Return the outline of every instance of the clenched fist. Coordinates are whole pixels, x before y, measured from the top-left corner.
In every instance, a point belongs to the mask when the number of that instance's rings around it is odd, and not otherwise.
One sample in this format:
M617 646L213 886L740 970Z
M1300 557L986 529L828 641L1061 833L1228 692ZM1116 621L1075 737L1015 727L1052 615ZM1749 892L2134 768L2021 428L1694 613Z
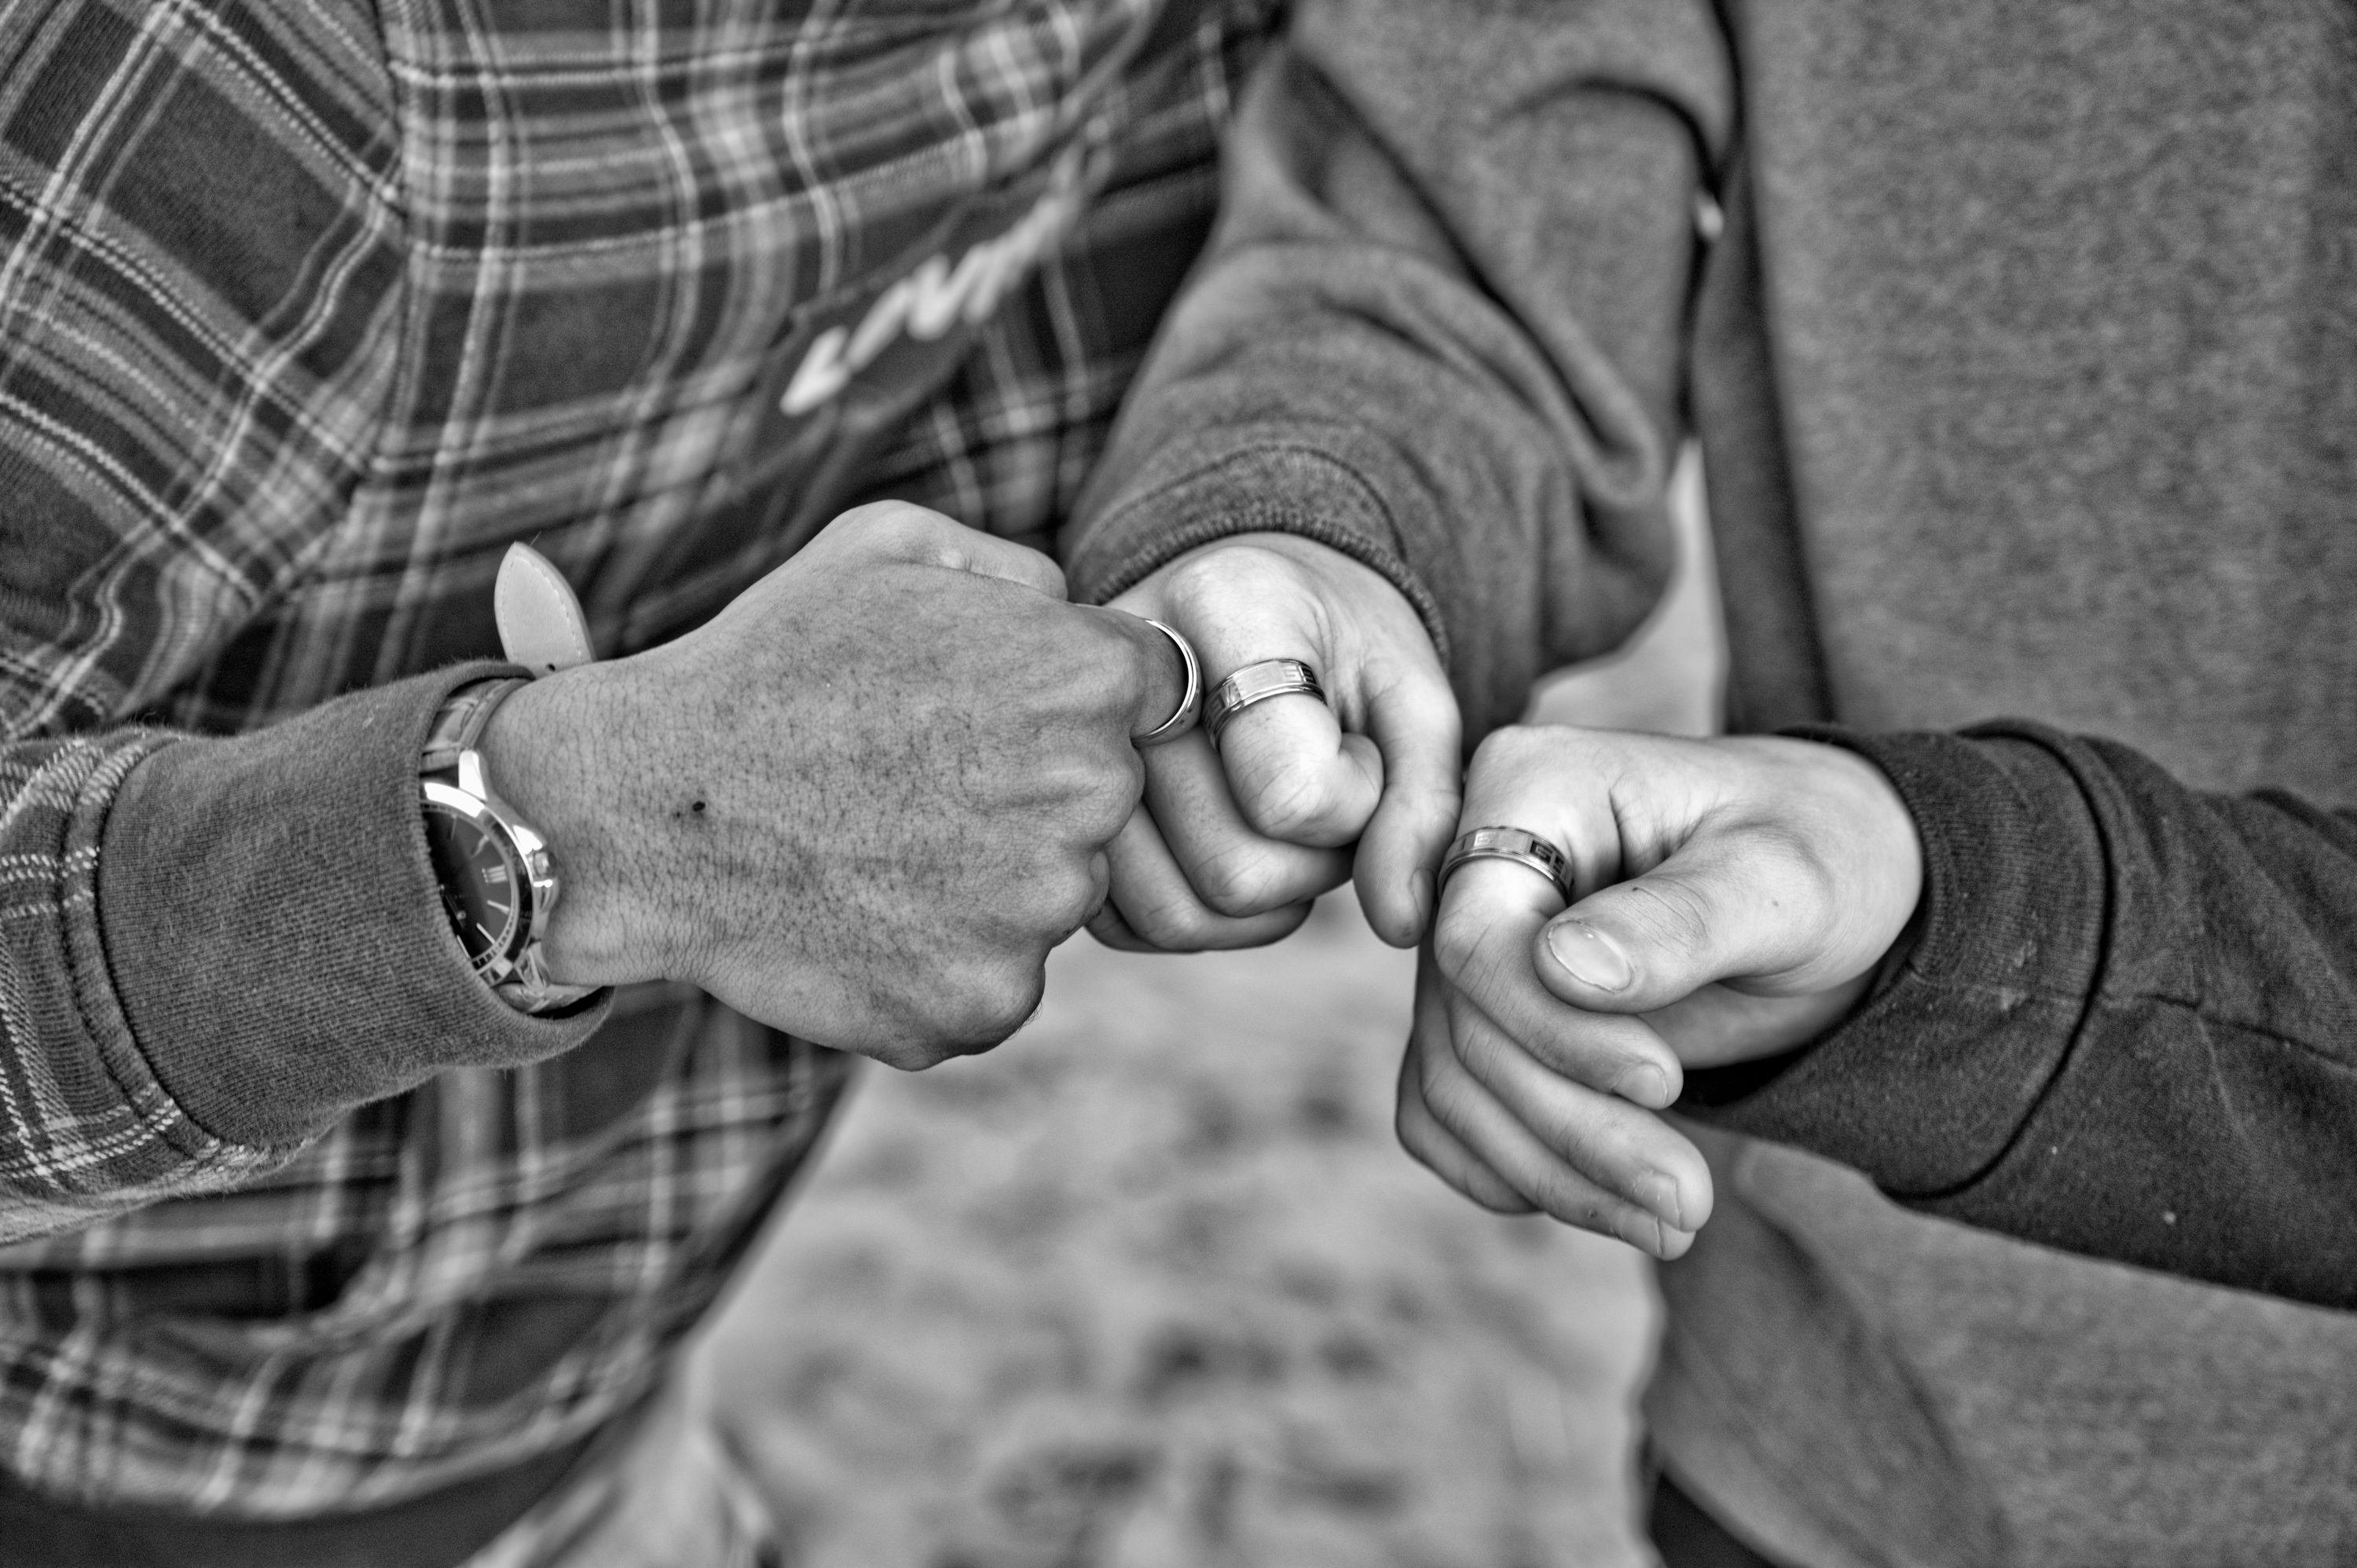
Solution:
M848 513L696 631L636 656L565 671L516 693L497 713L481 746L492 784L547 836L565 886L545 940L549 972L563 983L604 984L662 977L692 982L751 1016L816 1041L911 1069L995 1044L1020 1026L1039 1002L1047 952L1095 915L1108 893L1107 846L1140 800L1142 765L1130 739L1158 725L1181 699L1184 673L1171 641L1132 615L1066 603L1060 572L1046 558L911 505L886 502Z
M1415 943L1431 915L1432 870L1457 816L1460 728L1456 703L1429 634L1402 592L1371 567L1314 540L1277 532L1226 536L1181 555L1121 596L1114 605L1175 625L1200 651L1207 693L1231 673L1268 660L1298 660L1318 675L1327 701L1290 694L1243 709L1227 723L1217 749L1201 731L1148 754L1147 810L1130 822L1113 849L1113 899L1093 931L1111 943L1179 950L1272 941L1297 926L1317 895L1352 877L1373 929L1396 946Z

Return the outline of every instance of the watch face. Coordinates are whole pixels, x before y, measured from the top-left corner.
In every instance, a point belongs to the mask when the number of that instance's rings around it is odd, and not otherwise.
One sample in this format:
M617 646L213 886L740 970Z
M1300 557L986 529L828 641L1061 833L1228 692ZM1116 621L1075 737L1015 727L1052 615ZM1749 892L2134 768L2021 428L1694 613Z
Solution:
M427 802L425 812L427 843L445 908L456 934L478 969L509 955L522 922L522 900L519 886L522 868L506 836L439 804Z

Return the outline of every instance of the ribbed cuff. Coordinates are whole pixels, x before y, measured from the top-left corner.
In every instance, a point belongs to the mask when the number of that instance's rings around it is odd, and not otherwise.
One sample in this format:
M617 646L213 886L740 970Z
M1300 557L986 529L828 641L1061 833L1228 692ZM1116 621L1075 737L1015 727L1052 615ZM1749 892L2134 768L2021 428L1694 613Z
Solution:
M1184 467L1165 475L1151 464L1128 493L1068 540L1068 567L1073 597L1096 604L1111 599L1186 553L1215 540L1248 532L1282 532L1314 540L1367 565L1394 585L1415 609L1446 665L1450 641L1438 605L1405 562L1386 509L1374 486L1342 460L1318 447L1251 437L1231 444L1213 436L1190 446Z
M459 1066L515 1066L548 1058L583 1043L605 1017L604 1004L556 1021L518 1014L480 983L447 926L425 850L417 759L435 713L452 690L513 667L475 662L350 695L251 736L180 740L148 757L127 779L105 826L97 891L109 968L135 1037L159 1080L197 1124L226 1141L265 1149L300 1144L350 1108L406 1090L441 1069Z

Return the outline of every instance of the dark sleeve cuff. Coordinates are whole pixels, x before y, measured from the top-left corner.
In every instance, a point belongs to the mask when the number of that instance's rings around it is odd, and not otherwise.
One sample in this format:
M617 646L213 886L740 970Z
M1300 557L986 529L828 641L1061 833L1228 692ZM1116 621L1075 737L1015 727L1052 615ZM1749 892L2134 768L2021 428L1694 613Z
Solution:
M352 694L250 736L179 740L146 758L127 778L105 826L97 889L108 966L134 1036L160 1083L197 1124L227 1142L278 1149L315 1137L348 1109L404 1091L448 1067L525 1065L580 1045L605 1018L603 1004L554 1022L513 1011L476 977L444 918L425 849L416 764L435 712L457 687L514 668L477 662Z
M2104 847L2094 814L2069 764L2037 726L2005 725L1958 736L1937 734L1856 735L1821 727L1796 734L1854 749L1887 772L1911 812L1924 850L1924 885L1915 946L1888 982L1857 1013L1814 1045L1770 1064L1693 1074L1681 1108L1735 1131L1807 1147L1863 1170L1895 1197L1929 1199L1972 1183L2001 1158L2061 1069L2087 1008L2101 960L2106 911Z
M1222 538L1248 532L1284 532L1318 541L1367 565L1389 580L1415 607L1446 665L1450 643L1438 605L1406 563L1393 521L1374 485L1348 463L1317 446L1250 435L1242 439L1207 433L1151 458L1121 497L1068 538L1066 553L1074 598L1095 604L1110 600L1189 550Z

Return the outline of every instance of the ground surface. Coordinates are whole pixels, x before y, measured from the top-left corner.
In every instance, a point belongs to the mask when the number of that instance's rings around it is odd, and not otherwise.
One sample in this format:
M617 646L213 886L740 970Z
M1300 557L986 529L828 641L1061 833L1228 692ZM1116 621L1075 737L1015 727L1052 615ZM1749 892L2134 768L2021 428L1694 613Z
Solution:
M1455 1197L1398 1152L1388 1121L1411 965L1376 942L1347 900L1328 900L1304 933L1263 952L1173 961L1113 953L1081 940L1056 957L1043 1015L1000 1051L911 1078L872 1072L824 1165L709 1343L705 1364L812 1563L844 1568L1223 1564L1510 1567L1641 1563L1628 1528L1627 1407L1651 1329L1651 1302L1634 1253L1539 1219L1501 1220Z

